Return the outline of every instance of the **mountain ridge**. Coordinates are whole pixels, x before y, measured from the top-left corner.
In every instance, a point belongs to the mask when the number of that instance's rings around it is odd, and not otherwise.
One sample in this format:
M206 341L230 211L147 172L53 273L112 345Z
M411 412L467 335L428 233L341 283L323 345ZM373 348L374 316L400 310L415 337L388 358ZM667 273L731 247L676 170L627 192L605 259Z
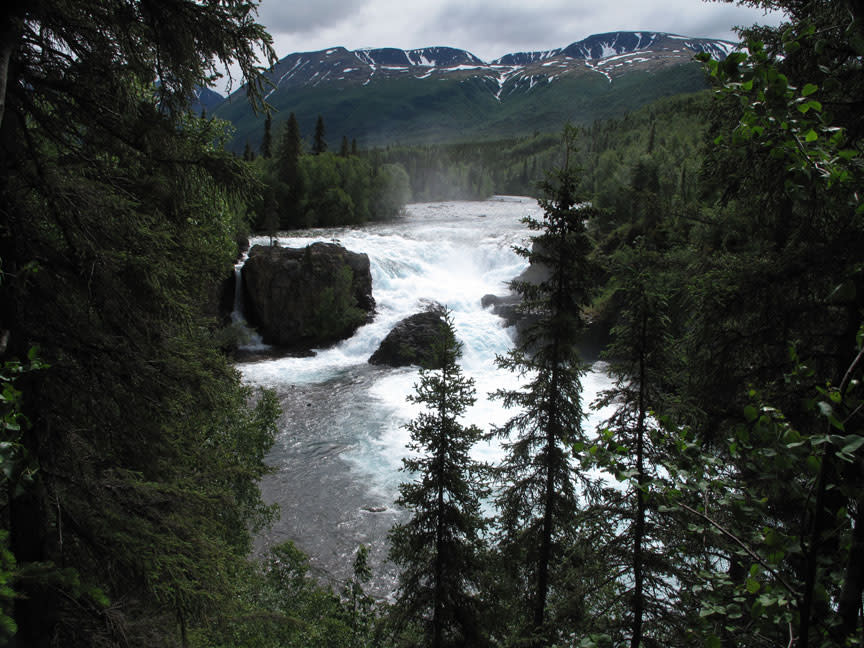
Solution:
M659 31L617 31L593 35L560 48L542 51L510 53L487 63L467 50L440 46L406 50L388 47L352 49L333 47L315 52L296 52L282 57L266 75L271 86L264 97L279 113L295 112L301 120L305 116L307 122L320 113L333 134L356 138L365 146L422 141L429 138L459 139L473 133L481 136L557 129L566 121L581 123L621 114L659 97L705 88L705 81L692 59L702 51L722 60L739 45L722 39L693 38ZM229 120L236 126L235 151L242 146L236 142L259 136L263 121L253 122L245 108L245 90L240 88L216 108L216 115Z
M431 47L408 50L387 47L350 50L340 46L312 52L295 52L280 59L268 75L271 82L276 82L271 94L283 84L290 87L307 84L318 85L326 81L368 82L376 75L394 76L421 73L420 78L456 72L484 70L493 76L504 80L517 74L524 68L553 60L583 62L590 68L597 69L588 62L599 61L611 57L642 52L657 55L665 52L667 58L688 58L698 53L707 53L716 58L724 58L737 47L736 43L719 39L693 38L665 32L631 32L618 31L592 35L565 47L544 51L510 53L487 63L467 50L450 47Z

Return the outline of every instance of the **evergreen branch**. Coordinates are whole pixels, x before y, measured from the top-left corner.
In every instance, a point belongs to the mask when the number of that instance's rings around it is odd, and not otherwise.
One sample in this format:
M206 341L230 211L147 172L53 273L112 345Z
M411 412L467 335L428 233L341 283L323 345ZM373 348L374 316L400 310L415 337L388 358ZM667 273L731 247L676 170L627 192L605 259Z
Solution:
M754 551L741 539L712 518L682 502L677 503L682 508L703 519L714 527L744 550L748 555L770 573L797 601L799 596L795 590L776 570Z

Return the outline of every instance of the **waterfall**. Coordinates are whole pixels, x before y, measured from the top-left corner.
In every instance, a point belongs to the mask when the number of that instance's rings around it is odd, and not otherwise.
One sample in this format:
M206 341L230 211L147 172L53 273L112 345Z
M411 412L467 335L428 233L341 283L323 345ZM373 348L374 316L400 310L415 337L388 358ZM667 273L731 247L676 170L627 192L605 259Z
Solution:
M530 233L521 220L528 215L541 216L535 200L526 198L503 198L487 201L414 204L408 207L408 216L397 222L364 227L308 230L279 238L280 246L302 247L316 241L337 241L349 250L369 254L376 308L375 320L359 328L351 338L329 348L316 350L314 357L289 357L239 364L245 382L275 389L283 409L280 433L269 459L277 471L262 481L264 499L281 505L283 518L258 542L260 548L290 537L309 553L313 563L339 579L350 572L350 556L359 543L372 543L372 565L384 571L377 584L380 593L389 588L385 564L387 531L403 514L393 506L399 483L407 478L400 470L409 435L403 427L418 411L407 399L418 379L418 368L373 367L366 361L398 321L421 310L429 299L451 308L458 339L464 344L460 363L466 376L475 380L477 403L467 411L464 422L488 430L514 415L487 397L496 388L517 388L520 378L498 368L494 359L511 349L514 331L506 328L502 319L480 305L484 294L507 294L507 282L526 269L526 261L512 250L514 245L526 245ZM602 371L585 376L585 408L608 382ZM499 442L478 443L473 452L478 459L495 462L503 455ZM242 294L238 286L237 308L242 309ZM266 237L251 241L264 245Z
M231 316L232 322L237 323L241 322L245 323L243 308L244 307L243 296L242 267L248 257L245 252L240 260L234 265L234 275L235 285L233 306Z
M254 329L249 326L245 318L244 307L244 300L242 274L242 268L248 258L248 251L243 253L240 259L234 266L234 273L235 285L233 306L231 316L232 323L241 333L241 338L242 342L239 346L239 349L245 351L263 351L269 349L269 345L265 345L259 333Z

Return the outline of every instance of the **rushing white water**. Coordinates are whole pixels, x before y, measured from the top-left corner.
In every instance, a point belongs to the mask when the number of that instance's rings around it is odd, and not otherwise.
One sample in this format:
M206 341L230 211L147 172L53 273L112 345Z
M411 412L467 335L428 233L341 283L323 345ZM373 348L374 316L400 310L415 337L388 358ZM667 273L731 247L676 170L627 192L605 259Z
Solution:
M403 425L417 413L415 407L406 400L418 378L416 368L393 369L368 365L368 358L398 321L421 310L431 300L447 306L452 311L458 339L463 343L462 371L475 380L477 403L468 411L464 422L487 430L513 416L487 395L496 388L517 386L519 378L496 367L495 357L512 347L512 331L505 328L502 319L480 306L485 294L506 294L506 283L526 268L526 261L513 251L513 244L525 245L529 233L520 219L529 214L539 217L539 208L532 199L503 197L487 201L414 204L400 222L355 229L315 229L278 238L280 246L301 247L315 241L337 241L350 250L369 254L377 312L373 322L360 328L353 337L307 358L279 358L238 365L246 382L277 389L283 409L279 438L270 458L277 471L262 482L265 499L281 504L282 518L260 544L267 545L287 539L295 540L322 570L340 580L350 568L350 556L358 544L372 542L372 560L386 573L383 559L386 554L385 532L402 514L392 506L405 475L399 471L409 436ZM609 383L603 371L591 371L584 379L585 404ZM490 441L475 448L477 458L494 463L501 455L498 444ZM385 591L393 574L383 574L378 591ZM251 243L268 243L264 238Z

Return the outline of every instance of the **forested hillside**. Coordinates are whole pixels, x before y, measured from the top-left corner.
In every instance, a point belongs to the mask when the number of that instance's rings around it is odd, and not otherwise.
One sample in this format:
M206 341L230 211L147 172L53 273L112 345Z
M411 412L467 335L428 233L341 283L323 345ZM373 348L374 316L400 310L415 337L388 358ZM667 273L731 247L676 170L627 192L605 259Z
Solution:
M864 353L862 117L864 16L858 2L744 1L788 12L788 25L744 31L749 51L703 62L715 92L666 99L625 117L545 135L471 144L358 151L345 140L338 154L327 151L323 119L308 151L291 119L245 161L225 151L225 124L189 112L196 91L231 60L238 61L254 106L262 107L256 49L273 59L269 38L247 1L47 2L7 7L0 63L0 214L0 414L0 642L19 647L90 646L572 646L843 647L864 645L864 438L861 385ZM251 224L267 229L397 217L410 189L415 200L528 191L535 181L543 216L526 222L536 238L518 253L546 271L542 280L512 283L528 321L513 351L497 359L520 383L494 393L510 419L484 431L460 421L475 396L473 382L461 372L458 333L446 315L432 365L421 369L400 504L407 517L388 537L390 556L401 572L392 601L372 600L367 548L359 546L348 583L322 586L302 552L289 542L250 557L253 536L278 513L262 503L258 487L280 415L273 394L248 390L222 350L216 295ZM613 413L599 430L586 430L581 340L597 327L608 333L604 356L615 386L599 398ZM504 459L494 467L471 461L470 447L484 437L503 443Z
M707 88L706 78L693 56L707 51L721 59L736 48L734 43L654 32L613 32L596 34L562 48L536 52L513 52L487 64L469 52L441 46L408 51L392 48L349 50L339 46L315 52L299 52L283 57L267 75L269 89L265 97L280 125L294 112L304 130L311 131L317 115L322 116L335 136L356 139L362 148L506 138L560 130L566 122L586 126L597 120L618 117L660 98ZM232 123L238 132L230 147L239 153L245 141L260 140L266 119L247 108L242 87L215 108L215 115Z
M665 193L691 194L695 191L701 151L704 144L710 95L706 92L680 95L657 101L621 118L595 121L590 127L575 127L570 158L572 163L580 168L580 189L604 207L612 207L630 181L631 169L640 162L651 167L662 179ZM398 164L408 172L412 201L421 201L485 198L494 194L538 196L540 184L548 173L560 167L563 159L560 132L506 139L420 146L393 146L360 152L376 165Z

